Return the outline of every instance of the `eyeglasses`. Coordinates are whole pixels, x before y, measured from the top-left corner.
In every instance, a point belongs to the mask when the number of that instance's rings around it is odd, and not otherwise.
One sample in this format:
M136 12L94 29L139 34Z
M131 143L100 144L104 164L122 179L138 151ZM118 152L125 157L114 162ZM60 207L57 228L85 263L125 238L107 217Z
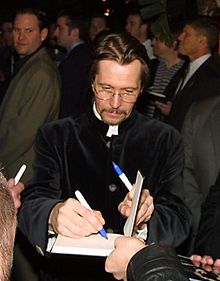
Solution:
M95 95L96 93L97 98L101 99L102 100L109 100L114 96L117 94L118 94L123 101L129 103L134 103L137 99L139 93L139 89L125 89L116 91L115 89L109 86L101 85L94 85Z

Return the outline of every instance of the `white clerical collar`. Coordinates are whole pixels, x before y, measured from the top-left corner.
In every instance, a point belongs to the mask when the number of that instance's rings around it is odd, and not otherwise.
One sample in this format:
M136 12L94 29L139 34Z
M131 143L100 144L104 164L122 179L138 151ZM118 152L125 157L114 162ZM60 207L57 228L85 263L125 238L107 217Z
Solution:
M111 137L113 135L118 135L118 125L109 125L109 127L106 135L107 137ZM93 111L95 115L99 120L103 121L101 117L96 108L96 105L94 101L93 106Z

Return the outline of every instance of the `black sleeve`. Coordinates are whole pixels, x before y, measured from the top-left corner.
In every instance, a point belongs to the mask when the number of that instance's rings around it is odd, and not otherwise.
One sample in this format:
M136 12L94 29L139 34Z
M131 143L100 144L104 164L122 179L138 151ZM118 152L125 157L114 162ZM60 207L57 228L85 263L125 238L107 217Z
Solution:
M220 174L217 179L215 184L210 189L206 200L202 206L202 211L199 228L195 243L195 248L194 250L195 254L206 255L210 255L215 259L220 257L220 245L219 241L220 231L220 203L219 205L220 199Z
M181 280L182 281L187 281L188 279L174 249L170 247L162 246L158 244L152 244L144 248L134 255L130 261L128 266L127 273L128 281L139 281L156 280L165 281L170 280L177 281Z

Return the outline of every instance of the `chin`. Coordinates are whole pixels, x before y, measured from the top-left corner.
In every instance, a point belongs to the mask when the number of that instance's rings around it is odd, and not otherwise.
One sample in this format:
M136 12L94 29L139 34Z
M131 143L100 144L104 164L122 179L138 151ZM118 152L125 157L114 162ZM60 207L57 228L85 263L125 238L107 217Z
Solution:
M113 126L118 125L124 121L124 119L117 120L113 120L108 118L103 118L103 122L106 124Z

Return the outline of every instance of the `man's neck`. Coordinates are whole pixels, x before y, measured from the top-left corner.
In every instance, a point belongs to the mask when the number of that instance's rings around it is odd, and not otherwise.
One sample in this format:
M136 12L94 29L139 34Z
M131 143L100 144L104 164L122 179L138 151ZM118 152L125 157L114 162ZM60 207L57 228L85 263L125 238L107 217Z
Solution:
M73 49L73 48L82 43L83 43L83 41L79 39L77 39L75 40L70 42L70 43L66 49L68 53L69 52Z
M208 50L205 51L197 52L197 53L190 56L188 56L188 57L190 61L191 62L192 62L201 57L205 55L208 55L212 53Z
M174 53L170 53L170 54L165 57L167 58L163 58L161 59L165 62L167 69L168 69L177 64L181 62L182 60L178 55L178 53L176 52Z

